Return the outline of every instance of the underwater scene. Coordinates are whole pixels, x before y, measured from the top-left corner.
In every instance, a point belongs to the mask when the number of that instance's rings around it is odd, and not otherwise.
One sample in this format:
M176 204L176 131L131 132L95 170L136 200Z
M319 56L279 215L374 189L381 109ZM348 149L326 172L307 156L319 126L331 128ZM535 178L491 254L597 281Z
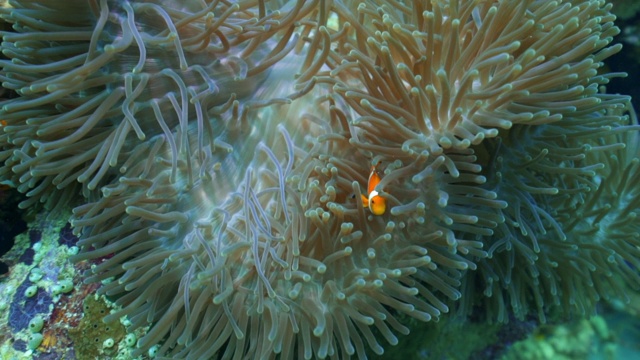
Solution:
M640 359L640 126L634 109L640 108L640 1L587 0L0 0L0 360L187 359L324 359L451 360Z

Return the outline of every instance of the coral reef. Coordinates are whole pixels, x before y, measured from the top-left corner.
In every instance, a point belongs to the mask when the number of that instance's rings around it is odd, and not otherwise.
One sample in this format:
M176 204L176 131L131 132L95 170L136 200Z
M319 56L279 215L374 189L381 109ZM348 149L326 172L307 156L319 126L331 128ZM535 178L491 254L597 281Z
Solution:
M85 297L96 290L97 284L82 284L80 274L88 269L88 264L73 265L67 259L74 251L76 238L68 236L69 225L45 219L43 216L38 216L29 224L29 230L16 238L16 243L8 253L3 256L2 260L9 264L9 271L0 284L0 331L3 340L0 349L0 358L21 358L36 353L43 358L50 356L67 358L72 352L72 343L68 334L68 328L77 326L82 314L82 303ZM62 286L68 283L72 284L71 291L62 292ZM60 244L61 238L65 238L65 244ZM42 325L33 327L34 322Z
M3 33L0 79L11 95L0 101L0 179L28 195L21 208L41 207L59 217L72 207L71 227L62 228L53 248L67 248L73 262L86 269L83 292L98 286L97 295L116 304L97 326L96 313L87 308L70 333L83 356L119 355L179 358L345 358L384 354L383 342L398 345L398 334L409 334L408 323L438 320L451 311L456 319L476 318L501 323L534 315L543 323L551 313L567 316L592 314L599 299L625 299L627 290L640 288L640 224L635 220L640 207L638 125L627 96L604 94L602 87L623 74L602 72L603 61L622 48L610 43L619 32L606 1L339 1L126 1L104 0L53 2L13 0L0 7L0 18L14 27ZM75 315L80 299L67 294L79 278L35 242L30 267L42 269L37 289L25 272L19 293L37 292L14 310L44 296L55 304L71 296ZM388 212L374 216L360 201L371 165L378 165L383 177L375 189L387 202ZM45 316L44 331L29 342L32 350L50 347ZM92 326L107 329L88 338L97 348L77 337ZM20 332L32 319L22 318L12 326Z
M564 325L541 328L530 338L515 344L512 349L500 358L507 360L527 359L531 360L540 359L571 359L595 357L606 359L616 359L616 345L613 339L613 335L604 319L598 315L588 320L583 319Z

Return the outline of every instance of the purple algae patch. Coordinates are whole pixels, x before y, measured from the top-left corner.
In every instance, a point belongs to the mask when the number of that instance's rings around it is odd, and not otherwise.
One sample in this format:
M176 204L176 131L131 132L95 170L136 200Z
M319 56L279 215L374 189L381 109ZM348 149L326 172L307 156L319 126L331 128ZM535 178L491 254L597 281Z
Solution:
M23 263L27 265L32 265L35 253L31 246L27 249L26 249L19 259L19 262ZM41 240L42 234L40 230L34 229L29 230L29 241L31 245L33 245Z
M73 234L72 229L70 223L67 223L61 230L59 234L59 236L58 243L61 245L65 245L69 247L74 246L75 246L78 240L78 238Z
M27 248L21 256L19 260L20 263L23 263L27 265L32 265L35 253L35 251L31 248Z
M24 352L27 350L27 345L26 341L18 339L14 342L13 342L12 346L15 350L19 351Z
M58 360L62 359L62 355L55 352L44 352L46 353L41 353L37 356L34 357L34 360Z
M500 341L485 348L471 355L469 360L491 359L495 359L499 358L516 342L527 338L535 329L538 325L536 318L531 318L523 321L510 317L509 322L506 324L498 331L497 335Z
M8 322L10 327L14 332L18 332L26 328L27 328L29 322L36 314L47 313L49 312L49 305L52 304L52 300L49 294L44 289L39 288L37 292L33 297L29 298L25 296L25 290L30 286L34 284L30 281L26 280L18 288L11 304Z

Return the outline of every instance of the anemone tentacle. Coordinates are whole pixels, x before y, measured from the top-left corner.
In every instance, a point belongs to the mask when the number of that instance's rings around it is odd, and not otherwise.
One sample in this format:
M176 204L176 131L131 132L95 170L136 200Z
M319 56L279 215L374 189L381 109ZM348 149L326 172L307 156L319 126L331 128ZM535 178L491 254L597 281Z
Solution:
M116 177L125 153L144 140L179 126L185 133L189 122L203 123L208 108L225 104L231 99L241 99L254 92L264 79L270 67L290 51L296 42L292 37L292 24L299 12L309 13L314 3L299 1L293 9L263 13L264 5L257 1L240 5L215 1L199 9L182 8L180 4L95 0L42 5L26 1L14 1L11 7L0 8L0 17L15 24L16 32L3 33L3 51L10 59L1 61L3 86L16 92L19 97L1 103L0 115L6 122L3 143L10 144L13 150L4 148L2 174L9 176L22 192L30 192L31 200L25 203L25 207L38 200L54 205L58 197L53 189L61 189L66 197L76 192L78 183L82 184L85 192L90 192ZM72 13L79 21L66 21ZM30 21L36 15L41 21Z

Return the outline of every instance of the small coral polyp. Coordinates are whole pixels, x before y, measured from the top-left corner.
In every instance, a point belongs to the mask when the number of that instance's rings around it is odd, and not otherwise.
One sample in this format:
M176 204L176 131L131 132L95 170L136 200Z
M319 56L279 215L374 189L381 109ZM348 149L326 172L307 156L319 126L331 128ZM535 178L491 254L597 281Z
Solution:
M97 293L113 299L120 308L104 318L108 324L127 316L128 332L138 339L132 356L149 354L175 358L366 358L368 353L383 354L383 343L398 344L397 334L408 334L406 316L428 323L453 310L462 318L478 307L492 321L537 314L541 322L552 308L567 314L590 314L598 298L640 285L638 274L638 182L637 126L627 113L629 98L597 91L617 74L599 73L603 60L621 49L611 39L618 31L605 1L284 1L204 2L99 0L43 3L17 0L0 10L0 17L14 25L14 31L3 33L0 79L15 96L0 102L4 133L0 135L0 177L30 195L23 207L43 202L47 208L76 203L72 221L80 249L71 259L97 261L84 280L103 283ZM383 215L373 215L360 199L372 164L383 174L376 189L389 208ZM103 338L98 345L111 349L120 340ZM623 285L609 280L622 273ZM575 222L574 212L587 222Z

